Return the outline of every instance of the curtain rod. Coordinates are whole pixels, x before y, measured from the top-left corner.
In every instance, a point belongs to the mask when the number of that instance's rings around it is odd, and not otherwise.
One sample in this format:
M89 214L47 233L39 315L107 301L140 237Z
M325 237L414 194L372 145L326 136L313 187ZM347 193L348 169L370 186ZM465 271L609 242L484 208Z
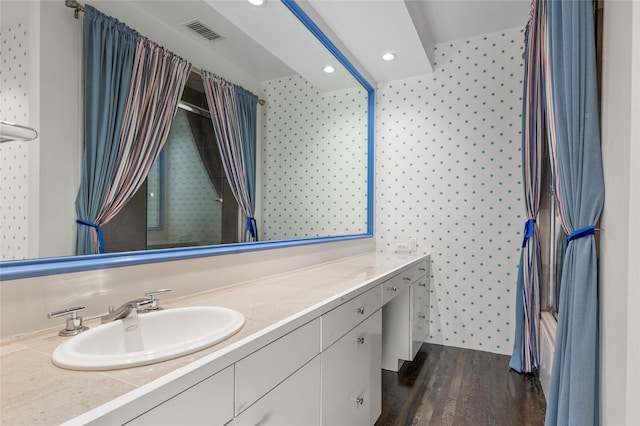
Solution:
M65 0L65 6L74 9L74 16L76 20L77 18L78 20L79 12L86 12L86 10L85 6L79 3L75 0Z
M65 0L65 6L74 9L74 19L78 19L79 15L79 11L80 12L86 13L86 7L78 2L77 0ZM196 73L202 76L202 70L192 65L191 70ZM266 101L263 99L258 99L257 103L262 106L266 104Z
M203 70L192 65L191 70L191 71L196 73L201 76L202 76ZM262 106L264 106L266 103L267 102L263 99L261 99L259 98L257 102Z

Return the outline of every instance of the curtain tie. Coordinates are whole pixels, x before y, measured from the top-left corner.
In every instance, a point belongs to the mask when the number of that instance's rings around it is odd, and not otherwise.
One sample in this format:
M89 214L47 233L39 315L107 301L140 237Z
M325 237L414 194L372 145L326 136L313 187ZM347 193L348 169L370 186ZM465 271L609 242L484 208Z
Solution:
M522 248L526 247L527 240L531 237L533 236L535 224L535 219L528 219L524 227L524 237L522 245Z
M99 249L99 253L104 253L104 238L102 230L100 226L96 224L85 220L79 219L75 222L82 225L93 227L96 231L98 236Z
M592 225L577 230L571 233L567 238L567 244L573 240L585 237L590 235L594 235L595 233L595 227Z
M247 229L252 237L253 237L255 241L258 241L258 234L257 223L254 217L248 217L247 220L246 225Z

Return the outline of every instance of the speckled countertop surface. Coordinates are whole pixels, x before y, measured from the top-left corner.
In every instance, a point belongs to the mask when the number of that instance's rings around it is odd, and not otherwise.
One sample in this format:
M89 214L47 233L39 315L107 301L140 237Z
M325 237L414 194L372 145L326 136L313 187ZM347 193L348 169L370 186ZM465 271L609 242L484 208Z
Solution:
M334 307L341 298L354 296L372 286L382 277L413 263L421 256L409 255L393 256L371 253L241 283L230 287L165 301L162 305L166 308L189 306L221 306L234 309L244 314L246 323L239 332L225 341L195 353L160 363L127 369L98 372L87 372L64 370L53 365L50 359L52 351L67 338L57 336L57 330L47 330L5 342L0 347L0 423L4 425L52 425L64 422L205 357L235 343L250 342L253 336L271 326L283 324L303 311L315 310L320 313ZM84 322L90 327L99 326L99 318Z

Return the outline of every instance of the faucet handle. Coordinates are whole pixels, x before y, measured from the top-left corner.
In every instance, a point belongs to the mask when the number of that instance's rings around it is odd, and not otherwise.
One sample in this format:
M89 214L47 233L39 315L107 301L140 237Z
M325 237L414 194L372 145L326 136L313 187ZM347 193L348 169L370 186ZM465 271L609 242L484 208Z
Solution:
M162 289L150 291L145 293L146 296L149 297L152 302L153 302L151 306L146 309L147 310L162 310L162 309L159 305L159 301L160 300L155 297L159 294L170 292L173 290L170 288L164 288L166 289Z
M170 288L164 288L166 289L162 289L150 291L145 293L145 295L152 298L153 300L155 297L155 295L168 292L170 292L173 290Z
M88 330L88 328L82 324L82 318L76 314L80 311L85 310L85 306L78 306L48 313L48 318L50 319L60 317L66 315L71 315L71 317L66 319L66 328L60 331L59 334L61 336L71 336L76 335L84 331Z

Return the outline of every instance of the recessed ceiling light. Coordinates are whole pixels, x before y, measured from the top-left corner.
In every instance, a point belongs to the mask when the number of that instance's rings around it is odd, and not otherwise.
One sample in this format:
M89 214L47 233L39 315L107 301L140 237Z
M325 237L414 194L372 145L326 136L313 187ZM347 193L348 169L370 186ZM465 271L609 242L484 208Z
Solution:
M385 53L382 57L383 60L387 61L391 61L395 59L395 54L391 52L387 52L389 53Z
M323 70L326 73L333 73L335 70L334 66L328 65L324 67Z
M250 3L255 6L262 6L265 2L265 0L248 0L249 2Z

